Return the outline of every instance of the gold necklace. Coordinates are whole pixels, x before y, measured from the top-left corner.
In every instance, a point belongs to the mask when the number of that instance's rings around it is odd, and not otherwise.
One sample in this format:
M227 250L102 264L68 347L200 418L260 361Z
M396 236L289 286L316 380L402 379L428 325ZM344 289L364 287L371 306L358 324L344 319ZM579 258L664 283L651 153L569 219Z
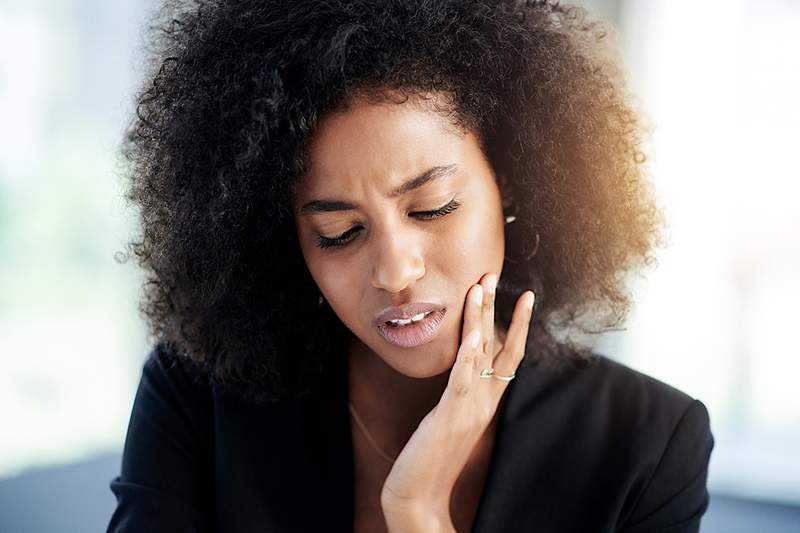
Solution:
M394 464L395 459L392 458L378 446L375 440L366 428L356 411L352 403L348 401L349 409L356 423L363 433L371 445L378 453L378 454L390 464Z

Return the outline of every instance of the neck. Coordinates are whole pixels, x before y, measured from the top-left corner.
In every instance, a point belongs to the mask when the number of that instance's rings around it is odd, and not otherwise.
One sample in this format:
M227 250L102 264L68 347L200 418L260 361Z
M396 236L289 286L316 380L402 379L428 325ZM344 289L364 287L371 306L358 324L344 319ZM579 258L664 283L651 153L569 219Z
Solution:
M354 337L350 342L348 350L348 386L350 402L354 405L358 414L372 435L388 455L396 457L403 448L422 420L439 402L449 380L450 370L429 378L413 378L398 372L384 362L378 355ZM501 343L505 332L498 331L495 346L495 357L502 347Z
M446 387L449 377L449 371L429 378L414 378L403 375L384 363L382 359L360 342L352 342L348 355L348 381L350 401L373 436L387 453L394 458L400 452L421 421L438 403Z

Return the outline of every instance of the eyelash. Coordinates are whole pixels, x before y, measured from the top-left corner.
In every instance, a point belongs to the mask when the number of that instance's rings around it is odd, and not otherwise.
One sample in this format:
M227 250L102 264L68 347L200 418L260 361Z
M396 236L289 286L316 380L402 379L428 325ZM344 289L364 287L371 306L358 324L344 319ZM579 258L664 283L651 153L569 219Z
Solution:
M333 238L328 238L318 234L317 245L321 248L340 247L346 245L354 239L348 239L349 236L357 233L359 226L356 226L338 236ZM462 203L454 199L438 209L431 211L421 211L410 214L415 215L424 220L431 220L435 218L446 216L456 210Z

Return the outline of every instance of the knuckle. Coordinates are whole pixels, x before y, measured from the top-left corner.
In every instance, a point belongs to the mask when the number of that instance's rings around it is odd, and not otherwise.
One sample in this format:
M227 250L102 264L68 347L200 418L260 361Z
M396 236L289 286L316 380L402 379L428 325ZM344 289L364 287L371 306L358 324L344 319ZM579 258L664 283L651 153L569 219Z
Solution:
M455 383L454 386L453 391L456 396L465 396L469 391L469 386L462 382L458 382L460 383Z
M469 350L464 356L464 363L469 366L474 366L476 363L476 355L473 350Z

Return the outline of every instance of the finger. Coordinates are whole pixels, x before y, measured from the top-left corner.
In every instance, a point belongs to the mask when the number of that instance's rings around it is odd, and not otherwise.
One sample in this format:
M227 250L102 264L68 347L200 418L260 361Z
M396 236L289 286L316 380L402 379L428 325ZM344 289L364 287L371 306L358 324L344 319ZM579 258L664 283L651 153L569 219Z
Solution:
M524 355L530 324L535 296L532 291L525 291L517 301L504 345L494 362L495 373L502 375L510 375L515 372Z
M482 328L482 304L485 297L485 292L482 285L476 284L471 287L466 299L462 335L462 345L467 335L476 329L480 331ZM480 343L475 354L470 354L469 357L473 369L478 365L477 356L479 355ZM481 331L481 337L478 341L482 341L483 335Z
M458 395L465 394L469 389L472 382L481 335L481 319L480 315L483 293L481 285L474 285L468 292L465 305L464 320L461 338L461 343L448 382L448 388Z
M497 276L494 274L488 274L483 279L484 294L482 308L482 341L481 352L478 356L479 360L477 366L478 370L487 367L491 367L492 359L494 355L495 331L495 291L497 283Z

